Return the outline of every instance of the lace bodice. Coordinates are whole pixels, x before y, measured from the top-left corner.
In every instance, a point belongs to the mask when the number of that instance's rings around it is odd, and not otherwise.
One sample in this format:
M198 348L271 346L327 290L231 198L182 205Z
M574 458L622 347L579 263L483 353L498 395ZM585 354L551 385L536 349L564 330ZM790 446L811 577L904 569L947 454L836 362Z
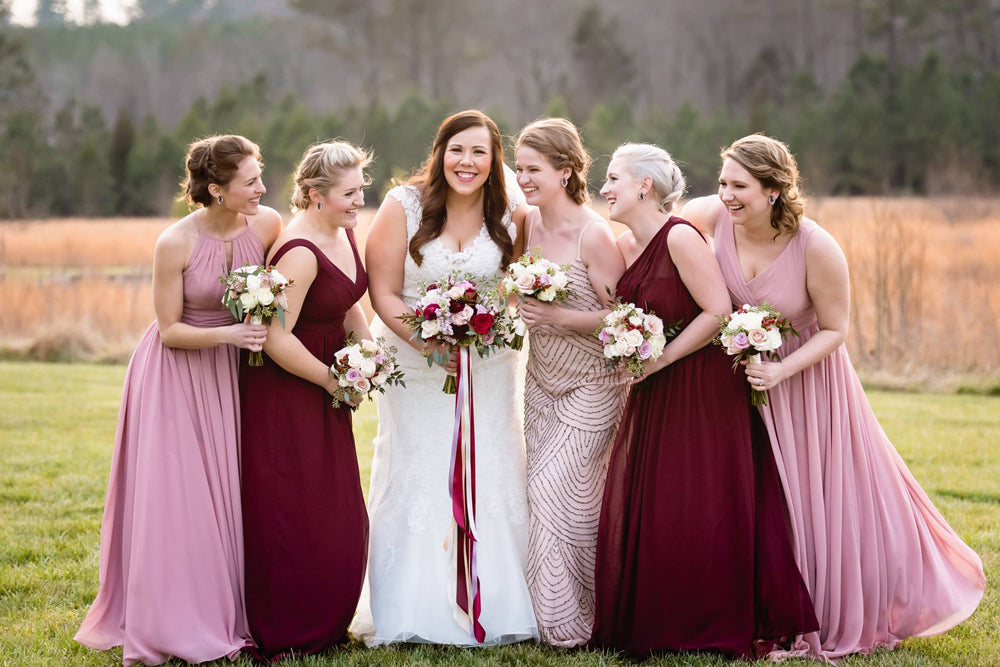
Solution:
M444 246L439 237L422 246L423 262L418 266L408 251L405 256L402 298L408 307L413 308L418 301L421 284L434 282L454 271L458 271L468 275L475 281L480 290L492 288L500 278L501 249L492 241L484 223L473 242L462 251L452 251ZM401 203L406 214L407 236L407 246L419 227L422 214L422 204L417 187L410 185L403 185L392 189L387 194ZM519 202L510 196L511 204L503 218L503 224L513 243L516 237L516 230L512 218L512 210Z

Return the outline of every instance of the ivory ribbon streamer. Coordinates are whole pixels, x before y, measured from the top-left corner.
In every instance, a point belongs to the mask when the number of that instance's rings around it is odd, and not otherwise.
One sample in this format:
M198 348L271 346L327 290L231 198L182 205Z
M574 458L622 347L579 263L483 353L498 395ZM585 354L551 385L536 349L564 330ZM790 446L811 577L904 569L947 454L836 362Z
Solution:
M449 493L452 503L452 517L451 538L446 543L450 560L455 572L455 578L449 588L454 603L454 619L481 644L485 639L485 631L479 621L481 610L480 586L477 563L477 539L475 522L476 500L475 455L475 439L471 361L470 347L460 347L459 351L455 419L452 442L449 488Z

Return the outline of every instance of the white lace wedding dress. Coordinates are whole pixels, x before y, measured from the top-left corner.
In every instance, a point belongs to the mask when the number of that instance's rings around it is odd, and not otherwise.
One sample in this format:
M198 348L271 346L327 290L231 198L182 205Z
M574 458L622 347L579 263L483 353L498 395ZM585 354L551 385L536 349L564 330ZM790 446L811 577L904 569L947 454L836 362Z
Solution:
M442 392L445 375L440 366L428 367L426 360L375 317L371 327L373 336L382 336L398 350L397 361L405 373L405 388L391 386L378 400L378 429L374 447L369 496L370 534L368 578L352 633L373 645L404 641L477 646L476 640L456 622L448 592L455 575L444 545L450 534L452 515L448 484L455 397ZM483 359L473 354L473 385L475 403L478 563L481 592L481 623L486 633L485 645L514 642L538 637L525 575L528 536L525 457L517 366L519 353L508 350ZM405 257L403 299L411 308L417 301L420 284L433 282L455 270L495 284L502 255L483 227L475 241L461 253L447 250L437 238L423 246L423 261L419 267L408 253ZM402 185L387 193L402 203L407 216L407 243L419 227L422 207L416 188ZM512 239L515 233L509 213L503 218Z

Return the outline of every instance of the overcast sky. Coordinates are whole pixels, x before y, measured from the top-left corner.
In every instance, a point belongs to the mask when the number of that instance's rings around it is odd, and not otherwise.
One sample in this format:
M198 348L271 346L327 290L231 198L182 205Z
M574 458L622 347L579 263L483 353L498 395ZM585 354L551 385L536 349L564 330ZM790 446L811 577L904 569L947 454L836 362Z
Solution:
M29 25L34 23L34 18L37 7L37 0L13 0L12 7L12 21L18 24ZM132 5L131 0L101 0L102 11L106 21L121 23L126 22L126 13L123 8ZM80 20L82 12L83 0L67 0L67 6L72 20Z

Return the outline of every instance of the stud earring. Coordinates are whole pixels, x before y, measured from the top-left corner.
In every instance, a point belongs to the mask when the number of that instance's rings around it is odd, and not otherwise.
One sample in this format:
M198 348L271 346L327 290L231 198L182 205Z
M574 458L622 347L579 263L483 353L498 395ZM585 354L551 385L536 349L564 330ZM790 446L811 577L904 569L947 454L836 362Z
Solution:
M645 198L644 193L642 192L640 192L638 196L639 201L643 201Z
M224 199L222 195L217 196L217 200L218 204L222 204L224 203Z
M561 180L560 183L562 187L566 188L568 185L568 178L564 176Z
M323 206L321 202L317 202L316 206L316 210L320 212L323 208Z
M777 200L777 198L773 193L771 194L770 194L767 200L769 204L770 205L774 205Z

